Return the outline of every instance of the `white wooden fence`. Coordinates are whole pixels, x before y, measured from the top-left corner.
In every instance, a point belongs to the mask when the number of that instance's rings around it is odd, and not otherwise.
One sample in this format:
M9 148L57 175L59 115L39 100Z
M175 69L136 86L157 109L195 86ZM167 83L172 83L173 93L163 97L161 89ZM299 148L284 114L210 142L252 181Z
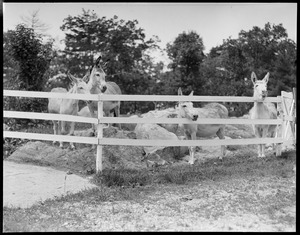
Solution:
M108 95L100 94L96 95L88 94L73 94L59 93L23 91L9 90L4 90L4 96L40 98L62 98L98 101L98 118L85 117L57 114L29 112L5 111L3 113L4 118L22 118L48 120L53 120L88 123L97 124L97 137L86 137L59 135L43 134L23 132L4 131L4 138L15 138L54 141L72 142L97 145L96 172L102 171L102 145L121 145L144 146L209 146L232 145L241 145L279 143L287 143L288 140L285 135L289 123L292 130L296 112L293 112L295 101L295 97L283 91L281 96L273 97L267 97L264 102L270 102L279 103L278 107L282 107L283 114L277 119L214 119L210 118L206 119L200 119L192 123L207 124L268 124L281 125L283 129L278 137L274 138L229 139L215 140L156 140L134 139L103 138L103 124L112 123L154 123L177 124L186 124L192 122L183 118L140 118L118 117L103 117L103 101L168 101L172 102L176 101L211 102L254 102L253 97L212 96L175 96L153 95ZM292 99L292 107L285 105L285 99Z

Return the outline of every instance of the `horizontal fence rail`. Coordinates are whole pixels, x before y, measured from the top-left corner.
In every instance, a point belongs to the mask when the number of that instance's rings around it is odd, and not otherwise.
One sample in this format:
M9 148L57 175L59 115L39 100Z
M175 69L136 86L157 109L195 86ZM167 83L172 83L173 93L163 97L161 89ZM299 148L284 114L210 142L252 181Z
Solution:
M149 123L172 124L250 124L264 124L275 125L282 124L282 120L280 119L220 119L206 118L200 119L196 121L192 121L184 118L151 118L117 117L103 117L98 119L96 118L76 116L71 115L57 114L44 113L30 112L8 111L3 111L3 117L8 118L22 118L46 120L52 120L63 121L76 122L97 124L102 123Z
M46 92L28 91L8 90L4 90L3 92L3 96L19 97L38 98L59 98L70 99L85 100L98 101L98 96L100 95L92 94L71 94L67 93L51 92Z
M86 100L99 101L97 100L104 101L167 101L172 102L176 101L209 102L251 102L255 101L253 97L247 97L225 96L178 96L156 95L113 95L97 94L99 95L91 94L73 94L50 92L23 91L11 90L4 90L4 96L24 97L39 98L56 98L75 99ZM279 97L266 97L264 102L281 102Z
M172 124L250 124L262 124L275 125L282 124L282 120L280 119L226 119L202 118L195 121L190 120L183 118L137 118L131 117L133 118L115 117L103 117L99 119L100 123L151 123Z
M34 133L22 132L8 131L4 131L4 135L3 133L4 138L12 138L31 139L37 140L56 141L71 142L89 144L98 144L98 142L97 138L93 137L70 136L66 135L62 135L44 134Z
M256 144L281 143L285 141L281 138L271 138L249 139L221 139L217 140L213 139L209 140L202 140L204 139L198 140L160 140L138 139L129 139L109 138L104 138L99 141L99 144L106 145L124 145L131 146L129 145L140 146L195 146L209 146L232 145L249 145Z
M74 136L60 135L44 134L34 133L20 132L4 131L4 138L13 138L30 139L52 141L56 141L71 142L88 144L113 145L136 146L163 146L167 147L186 146L209 146L232 145L249 145L260 144L281 143L286 142L293 143L293 140L286 141L281 138L264 138L256 139L252 138L246 139L221 139L217 140L213 139L208 140L204 139L198 140L162 140L140 139L128 139L110 138L106 138L98 139L94 137L88 137Z
M208 102L251 102L255 101L253 97L246 97L224 96L177 96L155 95L112 95L100 95L100 99L104 101L120 101L118 100L125 101L167 101L172 102L177 101ZM274 102L276 103L281 101L278 97L268 97L266 98L265 98L264 102Z
M29 112L9 111L3 111L3 117L10 118L18 118L27 119L25 118L31 119L50 120L65 121L76 122L87 123L98 124L98 119L96 118L86 117L70 115L60 114L45 113Z

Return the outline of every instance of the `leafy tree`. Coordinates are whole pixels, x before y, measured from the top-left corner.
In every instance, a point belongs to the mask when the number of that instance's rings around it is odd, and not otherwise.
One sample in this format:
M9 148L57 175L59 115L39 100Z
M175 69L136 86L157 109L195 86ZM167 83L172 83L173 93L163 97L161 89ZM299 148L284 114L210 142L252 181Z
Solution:
M4 32L3 37L3 85L4 89L10 89L15 90L13 89L18 89L18 83L16 82L19 68L18 69L18 64L14 59L12 55L12 52L10 44L10 40L9 36L7 32Z
M51 58L52 47L52 43L51 41L44 44L42 42L41 36L36 34L32 28L27 28L22 24L16 25L16 30L9 30L4 36L4 51L8 51L8 55L5 58L6 71L16 64L14 76L8 77L7 89L12 89L34 91L43 91L46 80L44 75L49 66ZM14 108L14 110L18 110L35 111L39 112L45 110L47 101L44 99L34 99L24 98L20 99L11 97L7 97L4 101L4 105L6 109ZM10 84L14 84L11 87Z
M44 85L45 79L43 76L45 72L49 67L50 59L51 61L52 45L52 41L45 44L42 43L42 39L37 35L33 32L35 31L31 28L26 28L24 25L20 24L16 26L16 31L9 30L7 34L9 43L7 46L11 48L11 54L15 61L18 62L19 70L18 74L20 83L20 89L30 90L35 91L42 91Z
M179 84L174 80L174 85L178 86L178 85L182 87L184 93L194 90L197 95L201 94L202 80L200 76L199 68L205 57L204 52L203 54L204 47L202 39L196 32L192 31L188 33L184 32L178 35L178 36L172 44L168 43L166 51L168 55L172 62L168 65L174 72L180 74L180 80ZM174 88L177 92L178 87Z

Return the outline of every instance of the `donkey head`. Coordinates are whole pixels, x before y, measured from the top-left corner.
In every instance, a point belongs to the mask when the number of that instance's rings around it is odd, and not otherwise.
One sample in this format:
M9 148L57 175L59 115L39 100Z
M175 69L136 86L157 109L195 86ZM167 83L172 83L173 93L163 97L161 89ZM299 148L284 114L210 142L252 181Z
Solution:
M252 82L254 86L254 95L253 95L256 100L262 100L262 101L266 98L268 93L267 89L267 85L269 78L269 72L267 73L263 79L264 80L257 80L256 74L253 72L252 71L251 78Z
M193 103L189 101L180 101L179 103L178 101L179 116L183 118L187 118L191 120L196 121L198 119L198 115L197 108L196 110L193 106ZM181 96L182 96L182 91L180 87L178 90L178 95ZM193 91L192 91L189 96L193 96Z
M71 93L85 94L90 93L90 91L86 82L82 79L81 78L77 78L68 72L67 76L71 81L72 88L70 90Z
M106 91L107 88L106 85L105 77L106 75L104 71L104 69L106 69L107 62L103 63L102 59L102 55L100 55L96 60L94 64L88 73L85 75L84 80L88 78L90 83L93 85L91 86L95 86L99 87L99 88L102 93Z

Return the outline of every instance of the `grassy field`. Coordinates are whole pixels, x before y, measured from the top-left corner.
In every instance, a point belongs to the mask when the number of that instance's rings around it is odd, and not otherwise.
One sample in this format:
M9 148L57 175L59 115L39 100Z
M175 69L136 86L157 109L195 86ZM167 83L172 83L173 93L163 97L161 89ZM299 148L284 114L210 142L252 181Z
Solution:
M27 209L3 207L3 232L10 232L73 231L295 231L295 206L296 200L295 173L292 169L295 165L296 155L295 151L286 152L280 157L269 155L263 159L243 154L221 160L212 159L200 164L191 165L183 165L155 168L147 171L129 170L105 170L102 174L94 175L93 180L99 187L75 194L47 200Z

